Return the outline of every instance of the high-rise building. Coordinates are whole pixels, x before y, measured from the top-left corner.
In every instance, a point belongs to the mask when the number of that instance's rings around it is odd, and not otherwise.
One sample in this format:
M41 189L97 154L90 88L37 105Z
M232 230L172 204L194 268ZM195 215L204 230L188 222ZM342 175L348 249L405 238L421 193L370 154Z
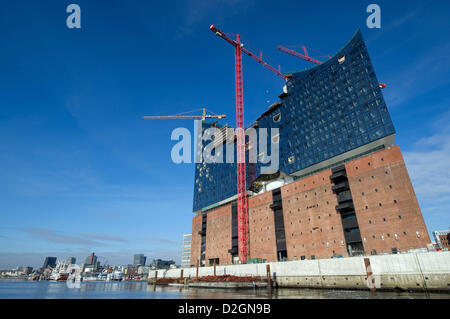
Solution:
M66 265L71 265L76 263L76 258L74 257L69 257L66 263L68 264Z
M411 249L426 248L430 240L400 149L394 145L395 130L363 39L359 30L340 51L327 61L302 71L292 73L277 101L266 110L249 128L279 129L279 134L268 138L266 149L279 148L279 170L263 171L266 163L247 164L248 208L248 219L250 258L270 261L320 258L405 252ZM236 262L238 253L238 221L236 197L236 164L204 162L195 165L195 176L193 208L195 215L192 225L191 265L199 261L201 265L217 263L224 264ZM234 140L220 139L220 144L235 144ZM218 124L204 122L203 130ZM263 152L258 149L257 158L264 157ZM256 150L248 148L247 158ZM204 146L211 141L203 141Z
M87 257L86 256L85 265L96 265L97 263L97 257L94 252L92 253Z
M186 268L191 266L191 262L190 258L191 252L191 242L192 234L184 234L183 237L183 244L182 251L181 266L182 268Z
M55 257L46 257L42 268L55 268L56 266L57 258Z
M145 256L142 254L135 254L134 257L134 266L145 266L146 262L146 256Z

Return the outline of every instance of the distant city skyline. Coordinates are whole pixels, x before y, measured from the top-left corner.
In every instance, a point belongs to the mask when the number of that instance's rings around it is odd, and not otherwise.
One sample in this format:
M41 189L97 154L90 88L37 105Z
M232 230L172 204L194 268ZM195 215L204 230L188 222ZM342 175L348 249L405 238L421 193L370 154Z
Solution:
M227 32L240 34L246 46L257 52L262 51L268 62L286 72L308 68L310 64L277 51L277 45L294 46L305 45L327 54L336 53L358 28L363 33L378 79L388 85L383 94L397 132L396 144L400 146L429 232L448 228L450 224L450 116L449 106L450 60L446 54L450 49L445 33L450 27L447 15L450 5L449 1L437 1L430 5L422 1L376 1L381 8L381 29L368 29L366 23L368 2L352 0L344 3L321 0L313 6L307 1L230 1L181 1L174 7L172 3L133 1L109 3L105 11L105 2L80 1L83 28L76 30L66 28L66 4L53 0L42 2L5 2L0 13L1 58L4 62L0 76L0 200L2 204L0 232L0 269L28 266L41 267L46 256L53 256L62 261L74 256L80 264L94 250L100 263L131 264L135 253L142 253L150 260L157 259L181 261L182 234L191 233L194 181L194 164L176 165L171 160L171 131L178 127L194 128L192 120L144 121L141 116L175 114L205 107L228 117L219 123L235 126L234 51L231 47L211 33L209 26L214 24ZM247 57L243 57L245 121L246 125L254 121L282 92L283 81Z

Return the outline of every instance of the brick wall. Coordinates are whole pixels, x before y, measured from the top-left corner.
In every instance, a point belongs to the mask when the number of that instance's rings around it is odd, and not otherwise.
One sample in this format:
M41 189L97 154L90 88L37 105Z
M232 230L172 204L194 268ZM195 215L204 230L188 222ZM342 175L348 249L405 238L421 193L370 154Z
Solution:
M269 191L262 194L249 198L248 202L249 210L249 224L250 258L259 258L271 261L277 259L274 224L274 214L270 206L273 202L272 193L273 192Z
M419 248L426 248L430 240L400 149L396 146L355 160L345 165L365 252L368 256L375 249L377 254L392 253L392 247L402 251ZM288 260L307 258L328 258L334 255L348 256L340 214L336 211L337 199L331 189L332 185L330 180L331 170L326 170L281 187L281 191ZM249 222L250 258L259 258L273 261L277 260L276 242L274 224L274 214L270 206L273 202L272 191L249 198ZM231 247L231 204L208 211L207 224L206 265L209 259L219 258L220 264L231 264L231 255L227 252ZM201 237L197 234L201 229L201 216L196 216L193 220L191 257L191 264L195 265L195 260L199 258Z
M218 258L220 264L231 264L231 255L227 252L231 247L231 204L209 211L207 217L206 240L206 253L205 257L206 265L209 265L209 259L214 259Z
M326 170L282 187L283 208L286 239L289 260L301 259L302 255L309 260L313 254L315 258L329 258L335 255L347 255L340 214L335 209L337 202L336 196L331 189L332 184L330 180L331 170Z
M419 205L402 156L399 147L396 146L347 163L346 168L356 213L366 254L370 254L375 249L377 254L384 253L391 253L393 248L403 251L418 248L426 248L430 240L420 209Z
M191 251L190 264L195 266L197 262L200 258L201 242L201 236L197 232L201 231L202 225L202 217L200 214L199 216L195 216L192 221L192 232Z

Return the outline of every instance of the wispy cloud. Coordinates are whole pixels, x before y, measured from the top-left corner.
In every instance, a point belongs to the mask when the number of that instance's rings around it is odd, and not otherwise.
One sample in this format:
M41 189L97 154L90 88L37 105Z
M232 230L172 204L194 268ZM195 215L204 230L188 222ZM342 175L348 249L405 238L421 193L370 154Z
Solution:
M81 236L73 236L59 233L50 229L42 228L25 228L24 231L35 238L54 243L67 244L83 245L94 246L104 245L103 243Z
M382 10L382 25L381 30L377 30L378 32L368 38L368 42L376 41L383 36L389 33L395 29L406 24L419 16L423 6L423 5L415 7L408 11L404 15L398 16L391 20L387 20L387 24L384 24L385 19L384 18L385 16Z
M111 234L97 233L86 233L79 235L73 235L63 234L59 232L49 229L43 228L27 228L22 230L35 238L46 241L59 244L69 244L95 247L96 246L102 246L106 244L103 242L124 242L128 241L124 238L116 235Z
M446 196L448 199L450 195L450 134L437 134L430 137L424 138L415 143L413 150L405 152L405 157L407 162L408 168L411 173L415 186L416 191L425 199L430 198L434 200L441 199Z
M201 23L205 23L208 25L215 21L217 24L226 19L246 11L253 5L254 1L252 0L211 0L207 1L201 0L188 0L182 9L183 17L178 26L180 32L177 34L176 38L193 34L195 27ZM215 20L211 21L211 19Z
M173 245L181 245L181 241L177 241L171 240L165 238L157 237L149 237L144 239L147 240L151 242L161 243Z
M450 70L450 56L446 55L442 56L442 52L448 52L450 49L450 44L443 46L439 46L422 53L416 57L415 61L407 66L402 70L396 70L392 77L384 79L389 83L390 89L386 91L385 96L389 106L394 107L399 106L416 97L420 96L438 88L447 86L449 82L447 75Z
M419 140L408 150L404 152L405 161L417 196L427 223L431 230L442 228L447 229L450 225L450 128L447 123L450 119L450 112L441 115L439 119L435 122L433 127L437 133Z
M86 233L82 235L85 237L86 237L103 241L123 242L127 241L126 239L119 236L113 235L104 234L94 233Z

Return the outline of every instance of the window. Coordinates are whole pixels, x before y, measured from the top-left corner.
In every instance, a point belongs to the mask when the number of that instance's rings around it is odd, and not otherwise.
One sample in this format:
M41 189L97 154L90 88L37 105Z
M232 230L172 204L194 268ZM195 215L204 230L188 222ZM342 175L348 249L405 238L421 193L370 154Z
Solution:
M281 113L279 113L273 116L273 121L276 123L280 122L281 118Z
M278 144L280 139L280 134L276 134L276 135L272 137L272 141L274 144Z

